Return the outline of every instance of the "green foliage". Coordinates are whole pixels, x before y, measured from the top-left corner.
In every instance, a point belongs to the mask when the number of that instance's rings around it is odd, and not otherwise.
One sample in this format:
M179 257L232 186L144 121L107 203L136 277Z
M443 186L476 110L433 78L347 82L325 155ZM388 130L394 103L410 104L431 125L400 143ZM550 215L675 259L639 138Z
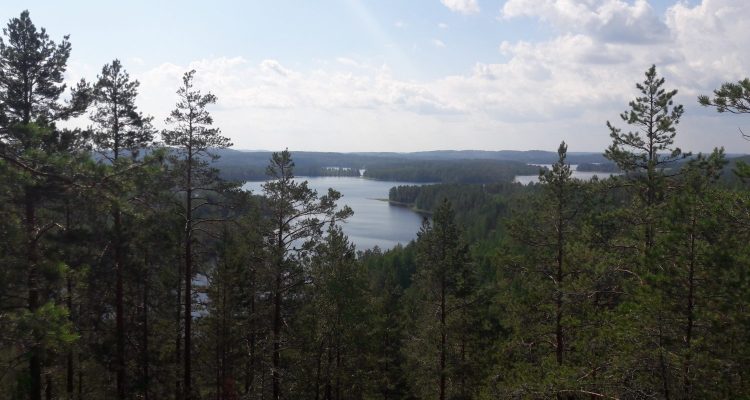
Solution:
M606 149L605 156L616 164L622 170L628 173L639 175L645 174L649 187L647 196L657 196L653 191L654 181L665 167L674 162L689 155L684 153L678 148L673 146L676 133L676 127L684 111L683 105L673 105L673 98L677 94L677 90L666 91L663 87L665 80L657 76L656 68L653 66L646 71L644 83L637 83L636 87L642 95L629 103L630 108L620 115L621 119L629 125L635 126L636 130L624 133L608 121L607 123L613 143Z
M71 103L60 102L70 43L55 44L23 14L11 20L0 43L0 391L0 400L53 398L412 399L745 398L750 391L747 367L750 363L750 196L747 186L720 178L727 168L723 149L689 159L673 145L682 108L672 104L676 91L666 91L652 66L623 120L635 129L627 134L609 124L612 143L606 154L627 176L586 182L573 179L565 142L560 144L555 165L542 171L538 185L511 184L514 174L539 170L522 164L488 160L458 161L463 156L496 157L498 153L412 153L409 163L393 155L299 154L299 168L288 151L272 153L262 196L253 196L217 178L216 155L242 156L222 148L231 145L215 126L207 109L217 98L193 88L194 72L185 73L164 139L169 148L153 146L150 120L134 108L137 87L117 61L105 66L92 92L84 83L71 91ZM419 210L427 217L416 241L389 249L355 249L340 227L353 210L337 206L342 194L332 189L320 194L295 177L295 171L313 174L330 165L367 168L371 177L442 181L433 185L394 187L388 199ZM699 101L725 112L745 111L747 86L745 81L716 90L717 99ZM55 122L83 112L92 98L94 131L59 129ZM22 85L23 79L38 80L33 89ZM104 157L89 153L92 143Z
M714 90L714 98L712 99L705 95L701 95L697 98L700 105L707 107L714 107L720 113L728 112L734 114L750 114L750 78L746 78L735 83L729 82L723 83L719 89ZM734 170L737 175L744 180L750 179L750 165L745 162L738 162ZM750 136L740 129L740 132L743 138L750 140Z
M750 113L750 79L746 78L735 83L731 82L724 82L719 89L714 90L714 98L712 99L706 95L702 95L698 97L699 104L708 107L715 107L718 113L728 112L737 114Z
M152 144L154 131L151 125L152 117L144 117L137 109L135 103L139 81L131 81L129 75L123 68L119 60L115 59L111 64L105 64L93 89L92 104L95 109L92 113L91 119L96 125L96 129L93 139L95 145L104 152L106 157L111 150L113 160L117 160L122 150L127 150L135 160L140 150Z

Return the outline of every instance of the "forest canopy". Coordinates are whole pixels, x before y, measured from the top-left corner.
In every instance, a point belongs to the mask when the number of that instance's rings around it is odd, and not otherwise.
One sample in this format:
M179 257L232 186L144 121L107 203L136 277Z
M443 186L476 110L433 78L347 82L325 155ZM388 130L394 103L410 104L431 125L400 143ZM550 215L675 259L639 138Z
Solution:
M175 90L175 102L169 115L150 116L138 109L139 83L120 59L105 63L99 73L69 87L64 83L73 46L68 37L52 38L24 12L8 21L0 42L0 399L318 399L675 399L746 398L750 392L750 196L746 158L729 163L722 147L707 154L693 154L676 146L684 108L655 66L648 67L622 114L602 123L602 135L612 141L602 154L623 175L586 181L573 178L572 161L600 163L602 155L571 154L563 141L545 169L527 165L528 160L500 160L481 152L470 158L466 153L412 154L407 161L391 155L331 154L312 162L309 153L270 152L248 169L239 165L230 140L215 123L212 112L221 99L195 81L202 71L185 71ZM365 177L441 184L394 186L388 198L429 213L412 242L389 249L356 249L341 227L356 212L341 203L342 195L333 188L319 193L296 175L335 166L359 171L363 157L369 157ZM695 100L720 112L748 113L748 80L741 78ZM257 197L242 190L237 181L261 177L268 179ZM511 182L516 174L539 174L539 182L525 186ZM88 128L65 128L70 118L88 118ZM165 130L154 129L153 118L165 119Z

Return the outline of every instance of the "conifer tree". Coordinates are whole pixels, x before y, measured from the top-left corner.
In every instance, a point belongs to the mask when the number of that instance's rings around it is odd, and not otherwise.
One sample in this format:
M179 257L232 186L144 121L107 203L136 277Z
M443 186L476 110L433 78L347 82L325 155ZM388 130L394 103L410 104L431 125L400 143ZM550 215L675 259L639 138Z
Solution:
M282 398L282 375L284 371L281 355L287 306L286 302L295 298L294 294L306 282L307 276L302 267L302 261L322 238L323 228L334 221L341 221L349 217L353 211L347 206L337 210L336 202L342 194L330 188L327 194L319 197L316 191L308 187L307 181L299 182L294 180L294 164L289 151L285 150L279 153L274 152L266 172L270 180L262 186L270 214L270 229L267 235L271 260L271 282L270 295L272 304L271 329L271 376L272 380L271 399L278 400Z
M332 224L328 228L323 242L316 247L311 260L310 283L304 293L308 303L297 316L297 331L306 331L308 336L303 342L309 345L302 353L303 364L310 367L300 369L311 372L301 377L302 387L309 388L296 395L302 397L303 393L315 394L315 398L338 400L348 398L362 398L368 387L367 377L369 369L367 356L371 312L367 303L365 274L361 264L357 262L354 247L343 232L340 226Z
M410 356L415 382L415 389L420 397L444 399L453 398L470 398L473 389L463 386L459 377L461 373L461 362L465 355L463 351L471 329L475 328L466 317L471 303L476 301L476 284L469 257L468 249L455 222L455 214L450 203L445 199L433 213L432 222L425 220L417 238L417 268L412 293L416 296L414 308L416 323L413 327Z
M0 156L14 171L15 195L25 230L25 263L28 317L38 322L32 325L30 342L24 352L29 363L29 399L41 400L43 358L45 354L45 344L55 340L44 335L58 330L60 321L55 319L68 311L49 298L44 272L49 262L40 251L45 235L60 226L59 221L48 213L40 216L39 209L45 202L57 199L73 182L72 177L81 157L85 156L85 138L80 131L59 130L54 123L79 114L87 107L89 89L83 81L73 90L70 102L66 104L59 100L66 88L63 79L71 48L67 35L58 45L49 38L44 28L36 29L27 10L10 20L0 39L0 102L3 114L0 118Z
M572 177L572 170L567 161L567 145L563 141L558 148L558 159L551 168L540 172L541 191L510 220L508 249L500 256L502 277L499 296L501 304L508 314L502 317L512 332L505 345L507 352L504 361L510 365L498 389L500 395L521 391L533 396L563 399L574 393L594 392L589 365L598 363L581 346L582 326L591 306L584 299L595 292L593 272L586 269L590 260L585 245L578 243L583 240L585 212L583 187Z
M127 72L123 70L120 61L116 59L111 63L104 66L93 89L92 99L94 108L90 118L95 124L93 139L94 143L103 156L111 161L116 174L128 166L119 159L126 149L134 161L139 151L152 143L154 133L150 123L151 119L138 112L135 103L139 81L131 81ZM115 300L116 320L116 355L117 399L124 399L126 395L125 334L123 280L126 248L125 248L121 207L116 201L112 206L113 226L112 240L113 260L116 278Z
M700 105L707 107L713 107L720 113L728 112L734 114L750 114L750 78L746 78L735 83L731 82L724 82L719 89L714 90L714 97L712 98L706 95L701 95L697 98ZM735 173L742 178L746 179L750 178L750 165L744 162L738 162ZM740 128L740 133L744 139L750 140L750 132L746 133Z
M613 143L605 150L605 156L612 161L633 180L638 183L638 194L645 205L645 248L653 246L655 229L651 220L654 206L663 200L665 188L664 180L667 176L666 169L676 161L690 155L682 152L680 148L674 146L674 139L677 133L676 127L679 122L684 110L682 105L674 105L674 100L677 90L666 91L663 87L665 79L657 76L656 67L652 65L646 72L644 82L635 84L641 95L629 103L630 109L619 115L625 123L634 127L633 131L624 132L608 121L607 123Z
M172 127L162 133L165 144L171 146L172 158L178 178L177 188L183 196L182 213L184 220L184 269L183 273L184 295L184 362L181 398L188 400L193 398L192 385L192 345L191 341L192 313L192 282L194 274L194 254L193 245L196 240L195 234L201 226L211 221L207 219L196 218L197 211L212 206L206 193L216 189L216 171L210 168L209 162L219 158L211 152L216 149L222 149L232 145L229 139L221 135L218 128L213 127L213 119L206 108L216 102L216 96L210 93L204 94L194 88L195 69L183 74L182 85L177 91L178 103L165 122Z

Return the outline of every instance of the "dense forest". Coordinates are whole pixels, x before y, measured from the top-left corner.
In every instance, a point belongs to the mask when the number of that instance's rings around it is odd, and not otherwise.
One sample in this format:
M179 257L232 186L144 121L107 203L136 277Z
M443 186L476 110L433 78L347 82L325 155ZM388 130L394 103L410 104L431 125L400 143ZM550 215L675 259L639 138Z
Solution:
M654 67L649 68L619 122L606 122L612 142L603 154L624 175L586 182L573 179L565 142L561 144L551 168L541 171L539 184L517 185L502 164L477 162L477 183L394 187L389 198L430 212L413 243L391 249L355 249L340 227L353 211L337 205L342 195L334 190L318 194L300 179L290 151L273 153L263 167L268 180L259 196L251 196L236 183L219 177L217 156L232 144L213 123L210 109L220 98L194 85L195 71L185 72L162 132L136 107L139 86L118 59L106 64L92 81L82 80L69 89L63 82L72 46L67 37L53 39L24 12L6 24L0 46L0 400L27 399L671 399L746 398L750 395L750 198L750 167L741 160L728 164L723 149L695 156L674 146L683 109ZM720 112L750 114L750 79L725 84L697 101ZM89 129L62 128L62 120L89 118ZM419 161L412 173L421 175L430 162Z
M408 182L476 183L509 182L517 175L532 175L538 172L540 168L516 161L488 160L451 160L449 161L420 161L385 163L377 163L368 167L363 175L368 178L382 180Z

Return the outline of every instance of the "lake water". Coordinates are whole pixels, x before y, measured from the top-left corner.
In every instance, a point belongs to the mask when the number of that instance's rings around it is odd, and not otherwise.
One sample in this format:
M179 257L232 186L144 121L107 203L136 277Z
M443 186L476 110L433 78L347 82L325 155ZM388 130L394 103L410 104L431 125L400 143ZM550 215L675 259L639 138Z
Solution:
M604 179L614 175L618 175L621 173L597 172L589 172L577 171L577 164L571 164L572 173L572 177L578 179L586 181L592 180L594 176L598 176L600 179ZM534 175L519 175L515 177L514 182L518 182L524 185L534 182L535 183L539 181L539 175L538 174ZM550 169L552 168L552 164L531 164L541 167L546 167Z
M387 202L377 199L387 199L391 187L401 185L414 185L414 183L379 181L355 177L296 177L300 181L307 180L310 188L317 190L319 195L325 194L330 187L338 191L343 195L338 205L349 205L355 214L343 223L343 230L349 236L349 240L360 250L372 248L376 245L382 249L388 249L394 247L397 243L406 244L415 238L422 222L422 216L404 207L391 205ZM264 182L255 181L246 183L243 188L262 195L262 190L261 186Z

